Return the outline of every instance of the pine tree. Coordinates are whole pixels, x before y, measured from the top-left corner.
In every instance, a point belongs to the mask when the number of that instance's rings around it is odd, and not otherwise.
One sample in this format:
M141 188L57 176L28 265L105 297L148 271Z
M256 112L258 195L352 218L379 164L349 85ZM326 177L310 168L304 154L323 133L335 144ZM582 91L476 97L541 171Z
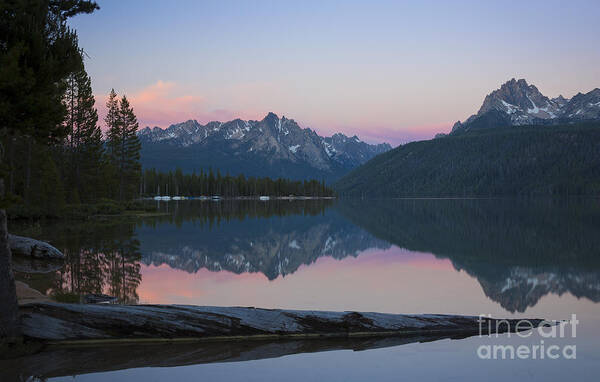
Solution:
M106 105L107 113L104 120L108 129L107 138L108 153L110 157L111 162L116 163L118 150L121 144L120 140L121 136L120 128L118 123L119 117L119 101L116 93L114 89L111 89Z
M82 67L80 70L70 75L67 81L68 85L65 97L65 104L68 110L65 125L67 130L66 151L68 165L65 171L65 183L71 191L70 201L76 203L81 195L86 202L94 201L103 194L100 192L102 175L103 155L102 133L98 124L98 114L94 106L95 100L93 96L90 78Z
M0 167L8 162L9 168L0 174L0 199L4 199L4 184L7 177L10 192L15 190L14 181L21 176L15 172L16 163L21 160L25 162L23 177L25 181L21 195L27 201L40 190L32 190L33 145L37 143L45 145L52 144L64 137L62 123L65 116L65 109L62 100L65 90L65 79L82 60L75 32L67 27L67 19L81 13L90 13L98 8L95 2L86 0L54 1L15 0L11 1L0 1L0 101L0 137L9 150L1 150ZM11 340L19 335L14 279L11 269L11 254L6 241L6 216L4 210L0 208L0 307L0 344L7 338ZM15 158L18 152L14 145L25 142L26 148L24 158ZM50 165L48 171L53 171ZM52 186L49 181L46 186Z
M103 158L104 150L102 139L102 132L98 123L98 114L95 105L95 99L93 95L90 78L83 69L77 74L78 96L78 107L77 120L80 136L80 160L79 193L84 201L92 201L97 199L103 195L102 188L102 168L104 164Z
M137 118L126 96L123 96L119 102L117 99L116 94L113 89L110 94L107 104L108 113L105 120L109 128L108 137L109 158L114 169L118 180L118 199L122 201L135 197L139 190L139 183L141 175L140 155L141 143L137 137L138 123Z

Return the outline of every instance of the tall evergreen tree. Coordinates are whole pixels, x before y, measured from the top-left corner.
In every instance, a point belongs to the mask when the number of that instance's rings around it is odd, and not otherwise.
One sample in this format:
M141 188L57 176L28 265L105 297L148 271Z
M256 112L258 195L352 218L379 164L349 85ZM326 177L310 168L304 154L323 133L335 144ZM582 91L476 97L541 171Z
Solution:
M65 98L65 104L67 108L67 116L65 123L67 130L67 137L65 146L67 158L65 182L71 194L69 200L76 203L81 198L87 202L95 200L100 194L98 190L101 186L103 155L102 133L98 124L98 117L91 85L91 80L83 68L70 75L67 81L68 86Z
M62 124L66 112L62 100L65 89L65 79L82 60L75 33L65 24L68 18L81 13L90 13L99 7L93 1L81 0L60 1L52 0L13 0L0 2L0 137L2 141L0 164L8 169L0 174L0 199L4 198L4 181L9 180L9 191L15 191L14 182L18 177L15 173L15 165L20 159L15 158L21 152L14 147L23 143L25 147L24 186L22 195L27 201L31 195L33 144L48 145L65 136ZM0 342L19 335L16 320L17 311L14 281L11 269L11 254L6 241L6 216L4 210L0 209L0 306Z
M111 161L114 162L120 145L120 139L119 116L119 102L118 97L114 89L111 89L106 104L107 114L104 120L108 130L107 135L107 144Z
M5 143L12 146L20 141L25 143L23 152L24 172L23 198L27 201L31 194L33 147L36 143L44 144L55 143L65 135L62 123L65 116L65 107L61 101L65 90L65 78L78 67L81 61L81 55L75 32L66 25L67 18L80 13L90 13L98 7L94 2L79 0L67 1L15 0L0 2L0 70L0 124ZM14 164L17 150L9 149L9 164ZM14 179L15 175L11 172L10 179Z
M123 96L119 102L113 89L112 89L107 103L108 113L105 120L109 129L108 134L108 141L109 155L111 163L116 172L118 183L118 199L122 201L133 198L138 192L141 170L140 157L141 143L137 137L138 123L137 118L126 96Z

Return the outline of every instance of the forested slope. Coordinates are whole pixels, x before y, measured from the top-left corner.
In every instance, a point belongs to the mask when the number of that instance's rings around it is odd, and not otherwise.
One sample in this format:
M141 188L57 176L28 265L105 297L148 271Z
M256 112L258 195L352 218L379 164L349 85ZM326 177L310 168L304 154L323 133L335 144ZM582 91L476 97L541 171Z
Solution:
M426 141L412 142L380 155L350 173L335 184L336 191L343 196L372 197L399 197L422 196L433 197L456 196L564 195L589 195L600 194L600 122L575 125L555 126L526 126L473 130Z

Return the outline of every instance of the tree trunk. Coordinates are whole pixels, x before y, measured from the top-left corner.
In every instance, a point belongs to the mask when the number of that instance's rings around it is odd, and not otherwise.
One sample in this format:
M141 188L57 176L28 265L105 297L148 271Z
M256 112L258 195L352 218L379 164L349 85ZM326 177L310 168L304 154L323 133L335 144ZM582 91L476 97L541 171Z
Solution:
M15 190L14 181L14 164L15 146L17 145L17 141L15 137L9 136L8 143L9 141L9 186L8 191L12 194L14 194Z
M5 343L12 343L16 341L20 335L18 320L18 308L14 278L11 263L11 252L8 243L8 238L6 220L6 214L4 210L0 210L0 344ZM0 193L3 193L3 180L0 179Z
M26 203L29 203L30 195L31 174L32 156L32 142L33 138L32 137L28 137L27 142L27 155L26 176L25 183L24 198Z

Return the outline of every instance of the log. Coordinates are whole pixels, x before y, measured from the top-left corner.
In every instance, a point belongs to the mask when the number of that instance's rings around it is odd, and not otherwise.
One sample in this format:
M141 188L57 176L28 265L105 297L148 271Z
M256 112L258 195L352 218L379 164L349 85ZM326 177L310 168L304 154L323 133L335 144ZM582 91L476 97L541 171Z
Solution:
M250 307L222 307L175 305L122 305L66 304L50 302L23 305L20 310L23 334L28 338L48 342L77 342L86 341L94 343L141 341L182 341L302 338L366 337L426 334L463 334L474 335L480 333L480 328L485 334L491 326L492 332L517 331L517 319L503 320L504 324L497 329L498 319L485 318L485 324L480 324L478 316L440 315L434 314L412 315L397 314L295 310L261 309ZM543 323L541 319L528 320L534 328Z
M45 242L30 238L9 234L8 236L9 246L13 255L17 255L28 256L36 258L51 259L64 259L65 255L56 248Z

